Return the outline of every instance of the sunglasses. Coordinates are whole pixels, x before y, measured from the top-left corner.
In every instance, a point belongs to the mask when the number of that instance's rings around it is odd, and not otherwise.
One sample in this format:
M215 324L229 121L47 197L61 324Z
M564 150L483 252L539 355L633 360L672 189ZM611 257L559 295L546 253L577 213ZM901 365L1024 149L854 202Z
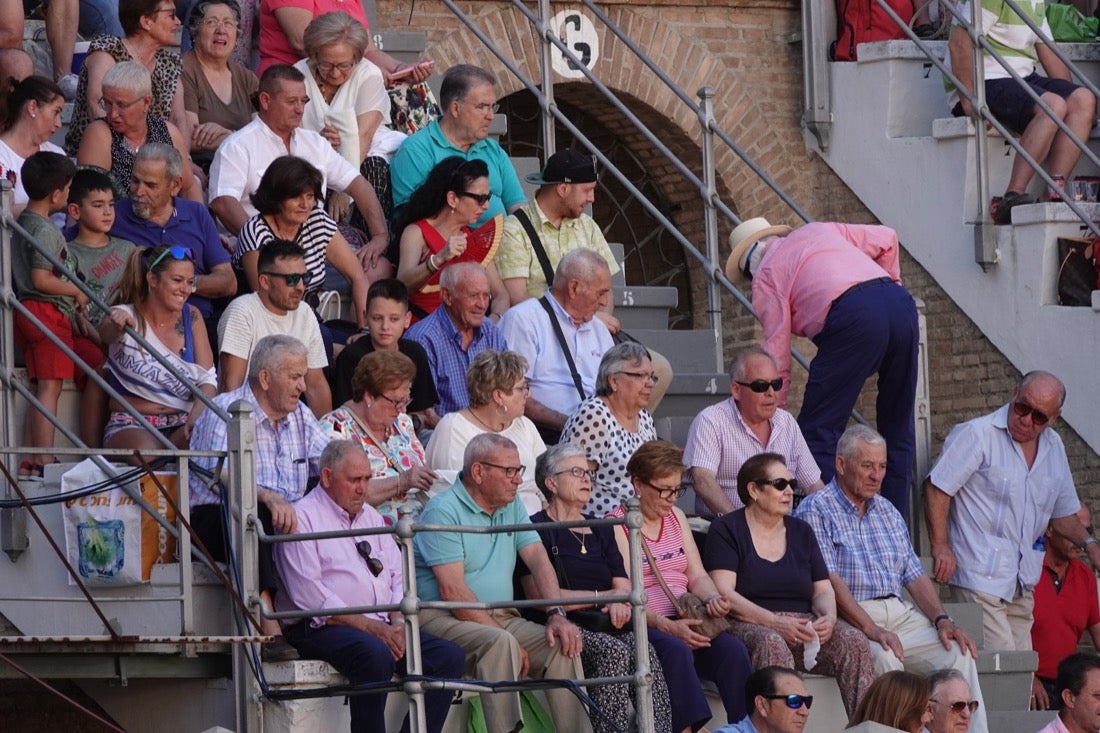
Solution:
M194 255L192 249L182 246L174 245L163 250L160 254L155 257L149 266L149 270L154 270L158 264L170 255L174 260L193 260Z
M555 472L551 475L555 476L565 474L569 474L575 478L582 479L586 477L591 480L595 480L597 472L593 470L584 469L576 466L568 469Z
M514 478L517 474L521 474L526 470L526 466L522 465L516 466L505 466L489 462L479 461L480 464L492 467L501 470L504 474L506 478L510 479Z
M482 206L486 205L490 201L492 194L481 194L465 191L457 191L453 192L458 196L472 199Z
M933 699L929 701L933 703L946 705L953 713L958 714L968 708L971 713L975 712L979 705L979 701L975 700L966 701L962 700L951 703L941 703L940 701Z
M655 491L662 500L675 499L677 500L683 496L686 492L686 487L682 486L674 488L668 488L660 487L647 481L643 481L643 483Z
M813 700L813 695L808 695L790 694L786 695L776 694L767 694L762 696L770 700L783 700L786 706L796 710L800 708L804 705L807 709L811 708Z
M789 486L793 491L797 490L798 483L797 479L792 479L779 478L775 479L760 479L752 482L761 485L766 485L771 486L780 492L785 491Z
M368 541L364 540L356 543L355 547L359 555L366 561L368 569L374 577L378 577L384 569L382 561L371 556L372 548Z
M746 382L735 380L736 384L746 387L755 393L762 394L767 392L769 388L777 392L783 388L783 378L777 378L773 380L756 379L750 382Z
M1037 426L1042 426L1047 424L1051 418L1047 414L1020 401L1012 402L1012 408L1016 415L1021 418L1027 417L1030 415L1032 423Z
M308 286L311 280L311 273L307 272L299 273L281 273L266 271L258 274L283 279L288 287L295 287L300 283Z

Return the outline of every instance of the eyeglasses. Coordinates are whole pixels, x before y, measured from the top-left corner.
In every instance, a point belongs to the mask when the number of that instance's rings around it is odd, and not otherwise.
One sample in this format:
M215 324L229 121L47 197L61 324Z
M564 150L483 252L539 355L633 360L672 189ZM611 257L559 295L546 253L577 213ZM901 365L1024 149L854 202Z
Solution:
M530 388L529 383L525 381L521 384L514 386L511 390L507 390L508 394L513 394L517 391L521 391L526 394L530 394Z
M148 270L154 271L158 264L170 255L174 260L193 260L193 253L192 249L176 245L165 248L160 254L156 256L150 264Z
M656 374L624 371L617 372L617 373L635 378L642 379L651 385L655 385L659 383L659 378Z
M355 66L355 62L330 63L330 62L315 61L314 63L317 70L322 74L330 74L334 69L346 74Z
M379 576L384 568L382 561L371 556L372 548L368 541L364 540L356 543L355 547L359 555L366 561L368 569L375 577Z
M792 479L779 478L775 479L759 479L752 482L758 484L771 486L780 492L784 491L789 487L793 490L791 491L797 490L798 483L797 479Z
M411 398L406 398L399 400L394 399L383 394L379 396L391 404L399 411L403 411L411 401Z
M498 111L500 106L499 103L479 103L481 104L471 105L478 113L484 114L490 111L494 113ZM462 100L458 100L464 104L470 104Z
M515 466L505 466L493 463L482 461L478 461L482 465L489 466L501 470L504 474L506 478L510 479L514 478L517 474L523 474L527 467L523 465Z
M658 496L663 500L673 499L677 500L683 496L686 492L686 487L682 486L671 488L661 487L647 481L641 481L646 485L657 492Z
M1016 401L1012 403L1012 408L1016 415L1021 418L1027 417L1030 415L1032 423L1037 426L1042 426L1047 424L1051 418L1045 413L1021 401Z
M109 113L113 110L123 112L142 102L145 98L143 95L129 102L112 102L101 97L97 103L98 107L105 113Z
M238 29L239 25L238 21L231 19L207 18L201 22L201 26L206 29L211 30L224 29L228 31L234 31Z
M465 191L455 191L454 193L458 196L472 199L482 206L486 205L490 200L493 194L481 194Z
M311 279L311 273L307 272L299 273L282 273L265 271L258 274L274 278L282 278L288 287L295 287L300 283L307 286Z
M746 382L735 380L736 384L746 387L755 393L762 394L767 392L769 388L777 392L781 390L783 386L783 378L777 378L773 380L756 379L750 382Z
M808 695L790 694L786 695L776 694L766 694L761 696L771 700L782 700L788 708L797 710L804 705L807 709L811 708L813 700L813 695Z
M568 469L555 472L550 475L555 476L565 474L567 473L576 478L581 479L586 477L591 480L595 480L597 472L594 470L585 469L575 466Z
M937 704L943 704L950 708L951 711L956 714L960 714L964 709L968 708L971 713L975 712L980 703L976 700L964 701L966 700L961 700L951 703L943 703L930 697L930 702Z
M167 7L163 8L159 8L153 11L146 16L153 18L160 14L171 15L175 15L176 11L175 7Z

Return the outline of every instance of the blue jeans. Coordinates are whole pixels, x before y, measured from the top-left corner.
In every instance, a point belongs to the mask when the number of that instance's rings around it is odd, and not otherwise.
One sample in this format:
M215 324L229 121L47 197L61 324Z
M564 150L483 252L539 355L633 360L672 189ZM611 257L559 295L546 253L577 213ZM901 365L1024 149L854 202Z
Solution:
M405 659L394 661L388 648L382 640L365 632L347 626L329 625L311 629L306 621L286 628L284 632L286 640L296 648L303 658L320 659L332 665L354 685L389 681L395 672L405 672ZM460 679L465 665L465 653L453 643L422 632L421 645L424 674L429 677ZM350 695L351 733L372 733L385 730L385 708L388 695L380 694ZM449 711L453 692L436 690L424 693L428 731L435 733L441 732ZM408 731L409 725L407 717L401 730Z

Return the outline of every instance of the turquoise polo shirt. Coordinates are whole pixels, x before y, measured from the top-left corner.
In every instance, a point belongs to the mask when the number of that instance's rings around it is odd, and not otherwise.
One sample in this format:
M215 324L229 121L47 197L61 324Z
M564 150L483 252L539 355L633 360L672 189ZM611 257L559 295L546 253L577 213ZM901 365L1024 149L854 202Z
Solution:
M433 120L429 125L407 138L402 144L395 155L390 168L395 222L399 217L400 210L408 201L414 191L424 183L433 167L448 157L458 156L467 160L482 159L488 166L491 198L489 206L478 221L477 226L483 224L498 214L507 215L510 208L525 202L525 195L508 155L494 139L488 138L478 141L465 151L452 144L444 135L437 121Z
M486 534L454 532L422 532L415 535L414 543L418 597L426 601L442 601L432 566L463 561L466 583L480 601L489 602L514 600L513 575L519 549L541 541L535 530L518 532ZM526 510L518 498L491 515L475 502L461 482L461 476L448 491L431 498L417 521L421 524L491 527L531 523Z

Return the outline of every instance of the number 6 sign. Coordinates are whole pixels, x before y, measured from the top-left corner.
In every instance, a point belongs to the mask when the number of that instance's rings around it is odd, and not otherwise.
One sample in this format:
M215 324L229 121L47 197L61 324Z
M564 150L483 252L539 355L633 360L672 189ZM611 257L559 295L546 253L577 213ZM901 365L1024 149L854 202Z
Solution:
M558 13L551 19L550 27L561 39L564 44L585 67L591 70L599 57L599 39L595 28L589 19L576 10L566 10ZM556 47L552 47L552 64L555 71L562 76L575 79L584 77L583 72Z

